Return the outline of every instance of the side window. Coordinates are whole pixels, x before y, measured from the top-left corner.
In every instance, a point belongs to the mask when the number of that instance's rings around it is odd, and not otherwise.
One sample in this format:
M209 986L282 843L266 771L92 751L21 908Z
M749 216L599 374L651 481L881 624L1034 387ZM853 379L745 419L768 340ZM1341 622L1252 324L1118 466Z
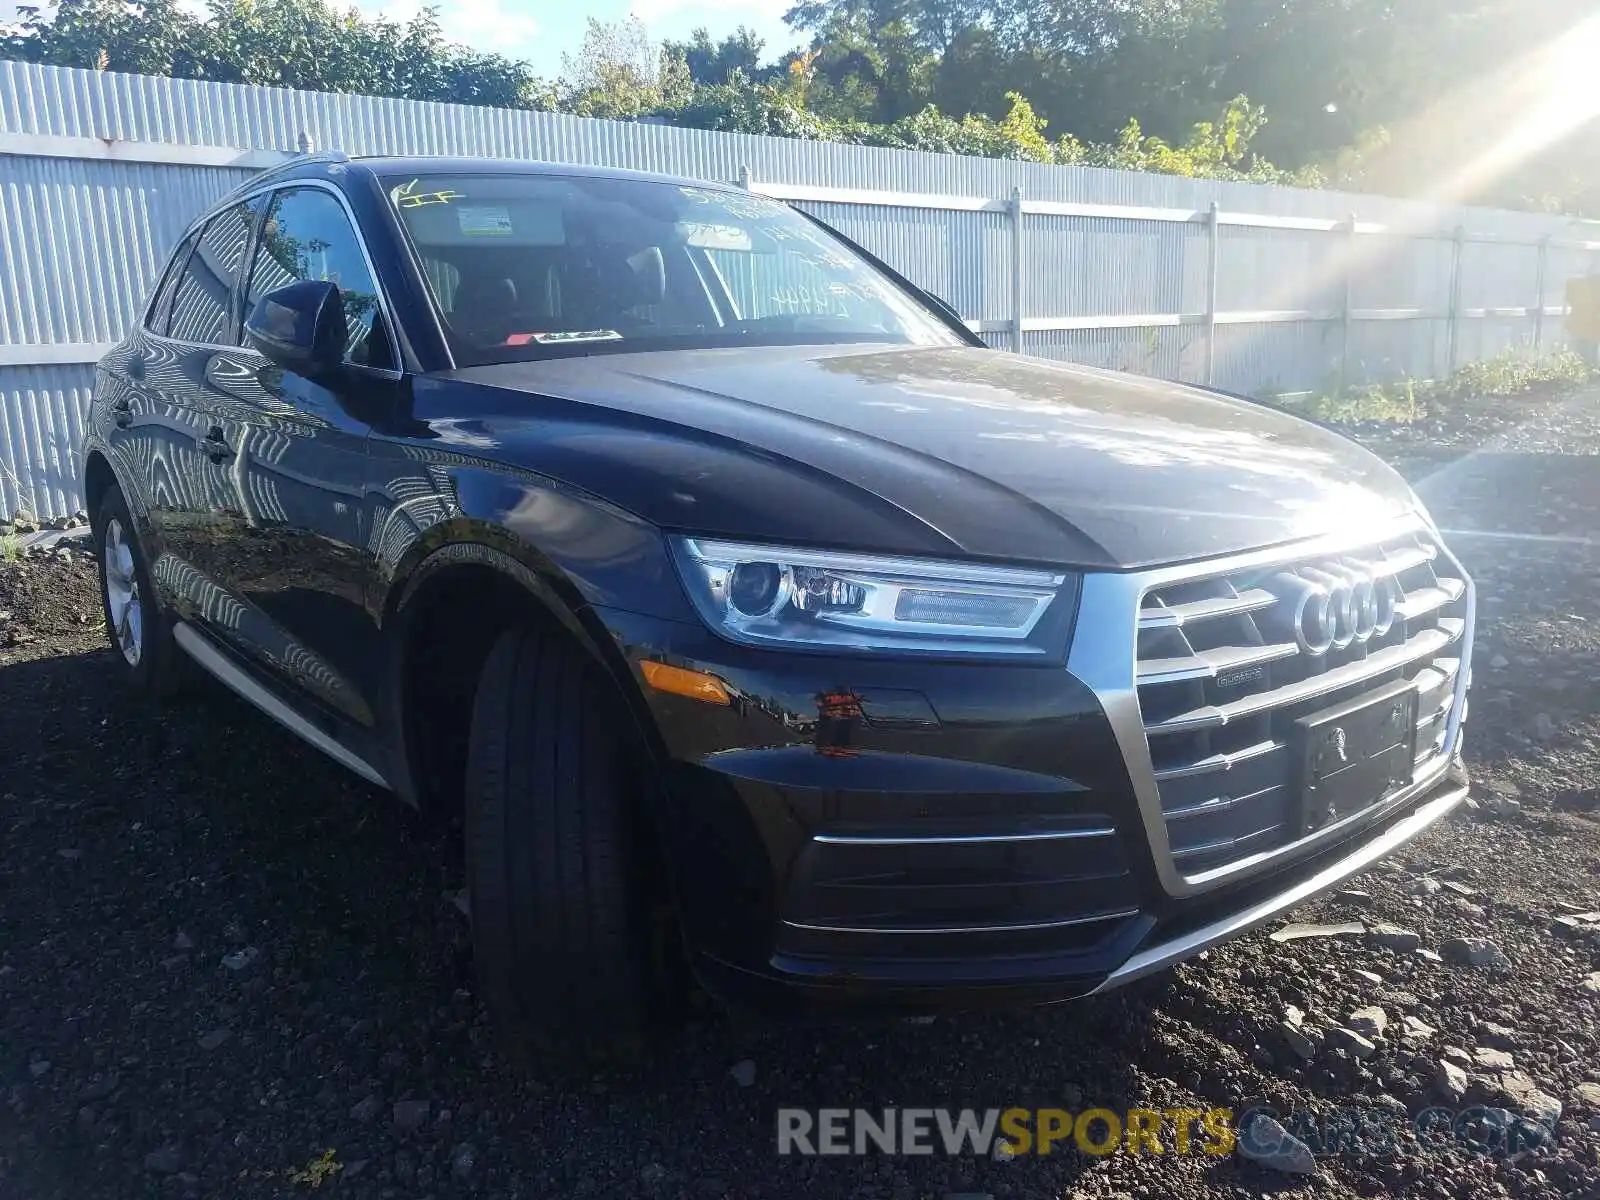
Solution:
M347 334L345 360L353 364L377 367L393 367L389 338L378 311L377 286L371 275L356 232L342 205L330 193L314 188L287 188L274 194L263 228L247 290L247 312L265 294L299 280L318 280L336 283L342 295Z
M181 241L166 263L160 282L147 308L143 325L149 331L160 334L165 333L173 295L198 236L197 233L191 233Z
M174 292L167 334L174 338L211 345L234 344L233 295L251 236L257 201L235 204L214 215L205 225L199 241Z

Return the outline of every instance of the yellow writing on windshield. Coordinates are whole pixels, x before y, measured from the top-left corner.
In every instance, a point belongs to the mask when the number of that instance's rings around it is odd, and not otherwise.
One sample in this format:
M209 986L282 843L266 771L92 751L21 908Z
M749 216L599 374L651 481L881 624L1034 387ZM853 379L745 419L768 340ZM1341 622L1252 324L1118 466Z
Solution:
M416 192L420 180L414 179L408 183L395 187L391 192L392 201L400 208L416 208L434 204L448 204L456 200L465 199L465 194L450 189L446 189L430 192Z

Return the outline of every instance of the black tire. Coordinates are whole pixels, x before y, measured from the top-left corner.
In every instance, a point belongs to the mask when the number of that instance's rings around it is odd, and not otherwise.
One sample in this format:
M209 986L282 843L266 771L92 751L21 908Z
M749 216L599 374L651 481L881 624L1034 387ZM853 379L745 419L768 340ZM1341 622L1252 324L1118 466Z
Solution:
M649 935L652 896L633 768L594 668L576 645L553 633L518 627L503 634L488 655L475 696L466 770L465 847L476 970L482 994L515 1058L527 1063L593 1065L631 1061L641 1055L661 1006Z
M150 696L166 698L180 691L187 678L186 657L174 642L171 617L161 608L150 577L148 559L125 500L115 484L107 489L95 508L93 525L103 614L115 661L131 685ZM137 625L113 614L112 579L132 579L140 614ZM115 544L126 547L126 557L113 553L112 533L117 534ZM128 644L134 647L131 653L125 646L121 631L129 633ZM121 560L121 570L112 560Z

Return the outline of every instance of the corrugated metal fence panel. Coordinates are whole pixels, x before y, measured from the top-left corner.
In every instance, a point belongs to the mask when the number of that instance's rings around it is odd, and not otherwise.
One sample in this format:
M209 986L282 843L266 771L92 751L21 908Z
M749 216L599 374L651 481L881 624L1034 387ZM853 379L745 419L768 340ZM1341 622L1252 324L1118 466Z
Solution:
M1336 387L1339 364L1339 326L1331 322L1298 321L1275 324L1243 324L1219 326L1217 330L1216 373L1214 384L1226 390L1247 393L1288 393L1312 390L1325 391Z
M150 294L155 275L187 223L202 209L250 173L228 169L6 156L0 158L0 263L9 288L0 302L0 344L117 341Z
M1203 310L1206 257L1206 230L1201 226L1168 222L1030 215L1025 225L1023 306L1026 316L1037 318L1166 314Z
M1241 391L1300 391L1449 370L1447 313L1455 278L1453 229L1522 243L1467 241L1461 246L1458 290L1462 307L1492 310L1538 304L1538 239L1575 233L1564 219L1389 198L740 135L524 112L120 75L5 62L0 63L0 130L12 133L271 150L293 150L303 131L320 147L359 153L470 154L617 166L729 181L748 169L756 180L815 187L1005 199L1017 188L1027 200L1234 213L1385 225L1387 235L1221 226L1216 307L1227 313L1342 312L1346 297L1357 310L1417 310L1413 320L1230 322L1216 328L1214 381ZM149 293L165 253L194 214L249 173L233 168L0 156L0 279L0 345L110 342L121 336ZM1182 326L1028 331L1027 352L1195 381L1205 378L1208 281L1208 231L1205 224L1029 214L1023 236L1023 316L1037 319L1186 315ZM841 201L803 205L978 322L1012 319L1012 228L1007 214ZM88 366L0 368L0 467L0 514L22 503L44 514L76 507L69 458L92 373ZM1461 320L1455 339L1457 363L1533 340L1536 317L1494 315ZM1569 280L1595 271L1600 255L1557 246L1546 254L1543 301L1560 305ZM803 282L751 275L740 287L803 307ZM1565 339L1559 315L1542 322L1546 345ZM986 333L992 345L1009 346L1010 334Z
M93 381L93 366L76 364L39 367L0 367L0 518L24 510L40 516L66 516L82 508L75 457L83 435L82 419L88 404Z
M587 119L573 116L125 75L6 62L0 64L0 126L14 132L292 150L304 131L320 146L364 154L405 153L476 154L604 164L730 181L747 165L757 178L826 186L1005 197L1017 186L1031 199L1203 209L1214 199L1226 210L1345 219L1353 211L1363 219L1422 229L1457 224L1536 237L1549 224L1536 215L1446 208L1421 202L1343 193L935 154Z
M915 283L948 301L969 319L1005 319L1010 313L1010 228L1005 213L945 211L894 206L806 202L799 205L896 268Z
M1133 329L1058 330L1030 332L1024 335L1023 349L1025 353L1049 358L1066 359L1106 369L1178 379L1196 379L1203 369L1203 332L1194 326ZM989 339L996 344L1005 345L1004 341Z

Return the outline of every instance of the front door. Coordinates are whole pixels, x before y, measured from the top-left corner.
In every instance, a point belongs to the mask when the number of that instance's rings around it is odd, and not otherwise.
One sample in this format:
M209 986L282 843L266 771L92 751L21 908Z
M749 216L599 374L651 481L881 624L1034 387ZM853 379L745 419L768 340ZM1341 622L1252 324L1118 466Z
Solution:
M336 376L314 381L278 367L246 345L237 351L238 374L214 383L228 398L222 445L213 449L235 481L228 504L214 514L217 538L206 569L243 612L237 644L275 675L364 727L374 724L373 687L377 672L376 633L364 610L368 532L361 504L367 467L366 441L374 416L388 409L399 382L396 351L361 240L341 198L323 187L300 183L271 193L244 288L244 313L264 294L297 280L314 279L336 283L343 296L348 335L344 368Z

